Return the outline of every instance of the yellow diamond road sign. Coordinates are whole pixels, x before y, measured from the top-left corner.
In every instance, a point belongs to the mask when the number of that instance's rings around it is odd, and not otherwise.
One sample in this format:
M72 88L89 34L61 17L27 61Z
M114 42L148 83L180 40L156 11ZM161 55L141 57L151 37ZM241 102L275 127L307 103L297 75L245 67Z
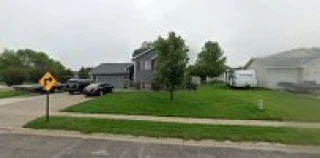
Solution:
M44 76L39 80L39 83L45 90L50 91L52 88L57 82L55 78L48 72L46 72Z

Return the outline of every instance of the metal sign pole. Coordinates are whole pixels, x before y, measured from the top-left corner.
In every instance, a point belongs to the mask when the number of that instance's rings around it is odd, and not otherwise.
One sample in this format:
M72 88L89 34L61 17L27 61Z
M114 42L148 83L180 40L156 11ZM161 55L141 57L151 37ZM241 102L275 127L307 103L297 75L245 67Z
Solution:
M53 76L48 72L47 71L39 81L39 84L44 88L42 89L46 90L46 120L48 123L49 119L49 99L50 91L57 82Z
M49 122L49 93L50 95L49 91L47 91L46 96L46 121Z

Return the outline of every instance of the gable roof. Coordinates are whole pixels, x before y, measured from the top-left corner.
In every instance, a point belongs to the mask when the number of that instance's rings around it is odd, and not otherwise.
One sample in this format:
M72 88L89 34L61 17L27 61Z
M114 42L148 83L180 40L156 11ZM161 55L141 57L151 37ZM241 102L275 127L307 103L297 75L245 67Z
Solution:
M144 55L145 54L146 54L150 52L156 48L151 48L149 49L148 49L144 51L141 53L140 53L132 58L132 60L134 60Z
M121 74L128 73L128 71L126 69L132 65L132 63L103 63L93 69L91 73L91 74L95 75L102 74Z
M293 49L288 51L282 52L272 55L268 56L269 58L284 57L302 57L300 58L307 57L320 57L320 48L309 48L311 49L304 48L301 48L297 49Z
M252 58L245 66L246 68L251 65L252 61L257 61L267 67L278 68L298 68L316 59L320 59L320 49L312 48L314 49L295 49L287 51L261 58Z

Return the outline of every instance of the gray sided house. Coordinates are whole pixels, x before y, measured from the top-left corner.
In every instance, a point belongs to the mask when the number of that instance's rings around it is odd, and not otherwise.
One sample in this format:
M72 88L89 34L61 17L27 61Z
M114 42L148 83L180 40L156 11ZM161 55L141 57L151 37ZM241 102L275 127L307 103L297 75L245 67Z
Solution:
M91 73L92 78L97 82L105 82L109 84L114 86L116 88L124 88L128 86L128 83L130 79L130 67L132 67L132 63L103 63L93 69Z
M297 83L310 82L314 82L320 85L320 49L314 49L295 49L273 55L261 58L253 58L246 64L245 69L254 69L256 73L258 82L258 86L263 87L274 89L282 88L278 83L284 82Z
M139 89L151 89L152 83L156 68L156 60L157 54L156 50L151 48L133 57L132 62L133 60L134 66L134 73L133 77L134 81Z

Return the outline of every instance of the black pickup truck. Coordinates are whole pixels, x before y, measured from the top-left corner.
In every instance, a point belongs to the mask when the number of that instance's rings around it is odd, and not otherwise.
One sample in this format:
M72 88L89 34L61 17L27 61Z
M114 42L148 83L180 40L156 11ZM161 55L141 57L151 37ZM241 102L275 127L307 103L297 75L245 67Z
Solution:
M83 93L84 89L85 88L93 82L93 80L89 79L70 79L65 83L66 85L66 91L70 92L68 93L70 94L79 93Z

